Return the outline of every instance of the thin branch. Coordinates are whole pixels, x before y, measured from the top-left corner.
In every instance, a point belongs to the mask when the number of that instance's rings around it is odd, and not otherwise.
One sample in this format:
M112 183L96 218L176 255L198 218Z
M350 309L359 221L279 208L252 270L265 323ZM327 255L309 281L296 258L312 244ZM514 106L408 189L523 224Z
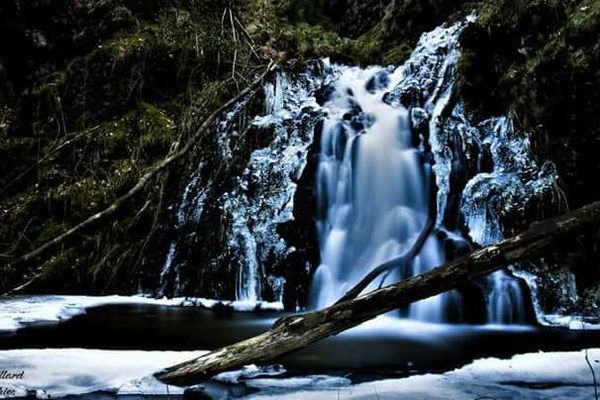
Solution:
M593 381L594 389L594 398L595 400L599 400L600 395L598 391L598 385L596 376L595 371L590 361L588 349L585 349L584 354L584 358L591 373ZM585 324L583 320L584 319L581 320L582 330L585 330Z
M4 187L0 189L0 196L4 193L13 185L33 170L54 156L57 152L71 144L86 135L98 129L100 126L96 126L79 133L70 139L64 142L58 146L51 150L34 164L29 167L18 175L8 183Z
M594 388L594 396L595 400L598 400L599 398L598 388L597 381L594 368L593 367L589 359L588 349L585 349L585 360L591 372Z
M250 49L254 56L258 59L261 59L255 50L256 46L252 38L247 31L237 16L234 16L236 22L240 28L243 34L242 36L245 40Z
M232 8L230 7L229 6L228 10L231 27L232 33L232 38L234 46L234 52L233 57L232 70L231 74L233 79L235 80L235 81L237 85L238 83L235 77L236 73L236 67L238 51L237 46L237 33L234 22Z

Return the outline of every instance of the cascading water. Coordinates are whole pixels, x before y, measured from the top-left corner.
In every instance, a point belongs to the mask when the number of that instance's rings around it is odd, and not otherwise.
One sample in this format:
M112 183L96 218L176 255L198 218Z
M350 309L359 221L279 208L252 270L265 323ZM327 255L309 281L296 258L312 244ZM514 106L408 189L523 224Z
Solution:
M352 287L373 268L406 252L427 222L430 190L436 190L432 176L424 160L432 156L424 149L429 146L428 137L420 132L430 118L448 98L441 94L447 81L447 70L458 57L458 36L464 25L459 24L445 29L441 28L423 36L416 50L404 66L395 69L375 67L366 70L338 67L340 76L323 107L327 112L321 136L321 152L317 171L318 227L321 255L321 265L316 271L312 287L313 306L322 307L333 303ZM417 256L402 270L398 270L371 284L371 289L387 281L397 281L426 271L445 262L445 255L440 242L430 235ZM415 319L439 322L445 320L445 309L449 303L460 304L460 296L454 292L433 297L410 306L409 316ZM421 104L407 106L392 99L395 93L416 92L425 96ZM446 189L440 191L438 208L443 216ZM448 181L447 172L438 167L438 183Z
M332 304L376 266L403 254L426 224L429 191L437 189L437 235L431 235L411 264L371 284L370 289L382 284L422 273L444 262L446 243L453 242L452 247L466 247L467 240L459 226L445 227L445 221L464 218L471 241L484 246L499 241L504 237L499 208L522 211L534 198L555 190L556 174L550 169L539 168L532 157L526 135L517 133L505 117L485 121L476 126L470 124L461 101L454 98L457 62L460 56L459 36L467 21L447 27L441 27L423 36L409 60L398 69L373 67L366 70L336 66L331 68L339 78L329 89L323 107L326 113L321 135L319 161L316 178L318 209L317 223L322 263L315 274L312 286L312 304L318 308ZM505 272L497 272L484 282L481 294L486 305L486 320L491 323L524 323L528 319L522 283ZM455 291L411 305L409 313L410 318L428 321L445 321L449 313L460 318L466 299ZM469 180L462 194L457 191L455 176L462 171ZM458 197L462 206L458 217L450 207L453 197ZM432 157L434 161L435 183L425 161ZM514 182L513 187L501 188L496 184L504 178ZM498 198L494 188L511 198ZM491 158L488 167L484 158Z
M370 67L365 69L330 64L327 60L312 65L300 74L278 73L275 80L264 85L265 114L251 118L246 126L236 121L245 104L240 103L220 121L216 138L218 157L234 166L242 134L250 126L265 144L253 148L240 174L232 177L229 189L218 192L219 185L202 176L202 161L186 186L174 218L186 241L203 228L205 202L226 222L220 230L228 256L224 267L237 270L236 299L253 302L260 301L269 286L274 299L281 301L285 279L268 269L297 251L281 235L278 227L294 218L294 194L313 147L317 157L315 179L317 237L321 260L312 280L309 303L315 308L332 304L377 265L405 253L431 217L431 194L436 197L435 227L412 262L374 281L366 290L424 272L469 250L471 244L486 245L503 239L505 228L502 223L509 215L513 221L557 194L557 175L551 163L538 164L532 156L527 135L514 129L508 117L493 118L476 124L471 123L460 99L455 96L456 66L460 56L459 37L468 20L424 34L407 62L399 68ZM430 322L472 320L496 323L518 323L526 321L524 284L506 272L498 272L466 293L455 291L414 304L406 312L407 317ZM188 262L179 242L174 239L167 254L162 277ZM463 311L473 303L482 304L475 319L463 318ZM311 271L307 261L301 268Z
M424 167L422 151L415 147L409 112L406 108L390 106L383 101L384 95L402 79L402 69L391 72L378 66L364 70L357 68L342 68L333 90L323 107L327 112L322 129L316 184L319 215L317 223L322 263L314 277L312 292L314 307L324 307L336 301L374 267L403 253L426 223L428 211L428 192L431 188L431 176ZM395 281L422 272L443 262L445 256L436 240L429 238L410 270L396 272L388 279ZM411 316L428 321L442 321L442 295L411 307Z

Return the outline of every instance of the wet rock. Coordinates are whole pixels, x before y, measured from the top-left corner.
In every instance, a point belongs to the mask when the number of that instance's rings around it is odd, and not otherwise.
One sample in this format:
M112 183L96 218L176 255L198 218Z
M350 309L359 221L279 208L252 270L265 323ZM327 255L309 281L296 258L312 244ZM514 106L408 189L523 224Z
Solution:
M389 82L389 75L387 71L381 70L375 74L366 82L365 88L369 93L374 93L378 90L384 89L388 86Z
M331 97L335 90L331 85L328 85L323 87L316 90L315 93L315 98L318 104L322 106L324 104L331 99Z
M425 131L427 129L429 122L429 116L427 112L423 109L418 107L414 107L410 109L411 117L411 125L412 129L421 132Z

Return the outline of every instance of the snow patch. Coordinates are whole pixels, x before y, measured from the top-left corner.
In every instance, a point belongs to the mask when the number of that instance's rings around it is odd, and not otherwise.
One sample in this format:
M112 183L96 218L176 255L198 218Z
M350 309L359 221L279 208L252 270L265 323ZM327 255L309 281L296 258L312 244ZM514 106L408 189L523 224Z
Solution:
M30 349L26 350L16 350L0 351L0 364L3 369L14 371L24 371L24 380L2 381L2 387L14 389L19 397L35 391L38 398L49 398L103 391L119 394L182 394L184 389L163 384L150 376L155 372L167 367L201 355L204 352L142 351L126 351L75 349Z
M374 398L383 399L440 399L471 400L475 398L493 398L546 399L551 398L586 399L593 398L594 382L586 356L597 376L600 371L600 348L573 352L542 352L517 355L509 359L488 358L477 360L461 368L441 374L428 374L397 379L379 380L356 384L346 377L323 375L314 375L276 378L286 370L279 366L263 368L251 365L242 370L219 375L213 382L240 386L259 391L239 398L254 399L321 399L325 398L356 399ZM0 350L0 364L4 370L25 371L25 379L8 383L22 396L35 391L40 399L102 391L120 395L181 395L185 389L163 384L152 377L153 373L169 366L204 354L204 352L128 351L71 349ZM209 388L211 382L193 389Z
M252 387L265 387L263 392L248 397L254 400L261 399L313 399L318 400L329 397L340 399L407 399L472 400L476 398L505 399L588 399L594 397L594 382L590 368L586 362L586 351L570 352L532 353L514 356L510 359L489 358L477 360L467 366L442 374L428 374L399 379L382 380L352 385L344 378L307 382L312 377L282 379L276 384L270 379L258 379L251 382ZM600 349L589 349L587 355L596 373L600 373ZM281 391L281 387L287 387L286 393Z

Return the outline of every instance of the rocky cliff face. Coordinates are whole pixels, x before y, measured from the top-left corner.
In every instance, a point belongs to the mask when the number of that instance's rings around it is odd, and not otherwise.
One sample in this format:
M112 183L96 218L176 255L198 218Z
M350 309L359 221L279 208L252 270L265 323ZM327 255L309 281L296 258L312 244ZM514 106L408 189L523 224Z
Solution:
M596 1L504 1L481 4L478 20L466 30L463 40L464 49L461 64L463 80L461 95L466 101L471 112L484 117L509 109L521 129L530 132L536 154L541 159L550 159L556 164L562 188L565 192L569 207L575 208L599 198L599 163L594 159L600 148L597 105L600 82L600 43L598 39L600 3ZM544 260L545 272L534 266L521 266L535 274L542 307L549 310L564 308L568 311L583 309L594 316L598 313L600 269L596 234L592 234L566 244Z
M520 129L530 132L538 159L553 160L571 208L600 198L599 172L596 157L600 144L598 101L600 45L598 41L600 2L591 0L481 1L392 0L382 1L289 1L101 0L9 0L0 5L0 29L5 39L0 46L0 247L3 262L28 251L108 205L132 186L144 170L178 147L195 131L202 119L245 85L245 81L262 70L270 58L279 59L291 74L303 69L309 59L324 57L351 64L398 64L405 60L423 32L477 10L478 18L462 35L463 54L459 63L459 95L472 115L480 121L509 112ZM203 138L192 156L156 180L109 224L84 233L51 254L29 265L3 269L2 292L17 285L36 272L43 275L34 290L73 292L136 292L141 289L157 293L231 297L236 293L236 261L223 250L231 223L217 204L238 185L237 180L252 161L253 151L269 146L275 136L238 135L229 159L225 160L218 139ZM600 278L596 235L590 234L544 260L553 272L537 282L541 304L547 310L596 312ZM299 251L277 262L264 259L267 270L287 278L288 305L302 304L310 273L305 263L314 264L317 252L310 226L313 166L309 156L295 195L295 221L280 225L278 233ZM177 224L177 213L192 177L217 186L203 201L208 206L202 228ZM256 96L233 120L237 134L253 128L244 118L259 114L264 109L263 96ZM191 245L170 262L181 266L164 272L173 235L196 235ZM188 198L198 199L202 192L188 192ZM530 219L546 215L532 209ZM507 235L519 229L521 225L507 228ZM536 274L538 267L521 266Z

